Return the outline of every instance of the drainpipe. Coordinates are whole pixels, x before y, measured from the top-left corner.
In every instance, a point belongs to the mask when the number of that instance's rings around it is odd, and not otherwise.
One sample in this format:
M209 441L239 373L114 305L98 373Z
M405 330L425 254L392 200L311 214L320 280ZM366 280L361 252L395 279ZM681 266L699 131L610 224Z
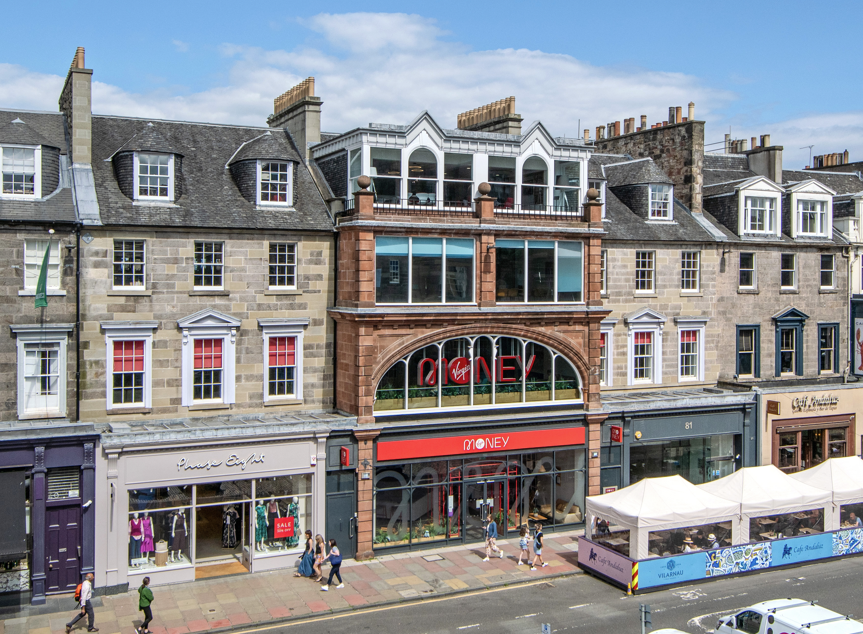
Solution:
M76 400L75 421L80 422L80 370L81 366L80 353L81 304L80 291L80 264L81 224L76 222L76 309L75 345L76 349L76 371L75 375L76 381Z
M333 402L332 407L334 411L337 409L337 386L338 368L337 364L338 360L337 329L337 321L331 317L333 324L333 353L332 357L333 369L333 376L332 380L333 390ZM340 234L337 230L334 234L334 239L333 256L334 260L333 265L328 268L334 273L334 278L333 282L334 288L334 306L338 306L338 297L339 243Z

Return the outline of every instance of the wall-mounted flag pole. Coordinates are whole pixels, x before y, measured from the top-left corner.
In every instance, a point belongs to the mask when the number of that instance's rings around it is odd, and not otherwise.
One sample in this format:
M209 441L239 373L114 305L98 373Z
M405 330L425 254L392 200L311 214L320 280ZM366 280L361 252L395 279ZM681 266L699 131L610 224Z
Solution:
M48 306L47 299L47 277L50 255L51 244L49 240L40 271L37 283L35 297L35 306L36 308Z

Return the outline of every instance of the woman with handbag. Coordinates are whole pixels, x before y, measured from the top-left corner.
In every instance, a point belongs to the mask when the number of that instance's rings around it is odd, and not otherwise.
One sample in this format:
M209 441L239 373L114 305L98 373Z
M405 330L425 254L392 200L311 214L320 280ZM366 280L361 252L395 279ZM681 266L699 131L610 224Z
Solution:
M332 582L334 576L338 577L339 585L335 588L340 589L345 588L340 573L340 567L342 562L342 558L335 539L330 539L329 541L330 551L324 560L329 560L332 567L326 584L321 587L321 591L328 591L329 586Z

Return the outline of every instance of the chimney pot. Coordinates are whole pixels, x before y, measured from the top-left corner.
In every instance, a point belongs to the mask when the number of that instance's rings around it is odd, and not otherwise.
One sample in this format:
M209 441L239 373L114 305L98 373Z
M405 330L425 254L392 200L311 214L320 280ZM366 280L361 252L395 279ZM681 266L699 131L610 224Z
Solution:
M642 114L640 118L641 122L641 129L645 129L647 126L647 116Z
M843 164L845 164L849 163L849 151L846 149L843 154Z
M589 129L584 129L584 131L583 138L585 142L589 142L590 138L590 134Z
M678 124L679 123L683 121L682 114L682 108L683 107L680 106L676 107L675 116L675 120Z
M675 107L671 106L673 107L669 107L668 112L668 122L671 124L675 123L676 111Z
M747 151L747 140L743 139L744 140L740 140L740 151L743 152Z
M757 146L757 138L753 136L752 138L751 136L751 143L753 151Z
M695 111L694 113L695 106L694 102L690 102L688 105L688 120L692 121L695 117Z
M620 136L621 127L620 126L620 121L616 121L614 124L614 136Z

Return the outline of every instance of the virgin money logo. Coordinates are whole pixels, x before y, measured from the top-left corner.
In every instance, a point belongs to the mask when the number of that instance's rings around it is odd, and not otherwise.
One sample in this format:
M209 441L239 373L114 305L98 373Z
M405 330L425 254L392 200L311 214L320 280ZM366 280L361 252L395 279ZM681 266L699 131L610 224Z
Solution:
M468 359L464 357L458 357L449 363L449 374L452 381L457 384L467 384L470 380L471 365Z
M463 451L501 450L506 448L509 442L510 435L493 436L465 439L463 443Z

